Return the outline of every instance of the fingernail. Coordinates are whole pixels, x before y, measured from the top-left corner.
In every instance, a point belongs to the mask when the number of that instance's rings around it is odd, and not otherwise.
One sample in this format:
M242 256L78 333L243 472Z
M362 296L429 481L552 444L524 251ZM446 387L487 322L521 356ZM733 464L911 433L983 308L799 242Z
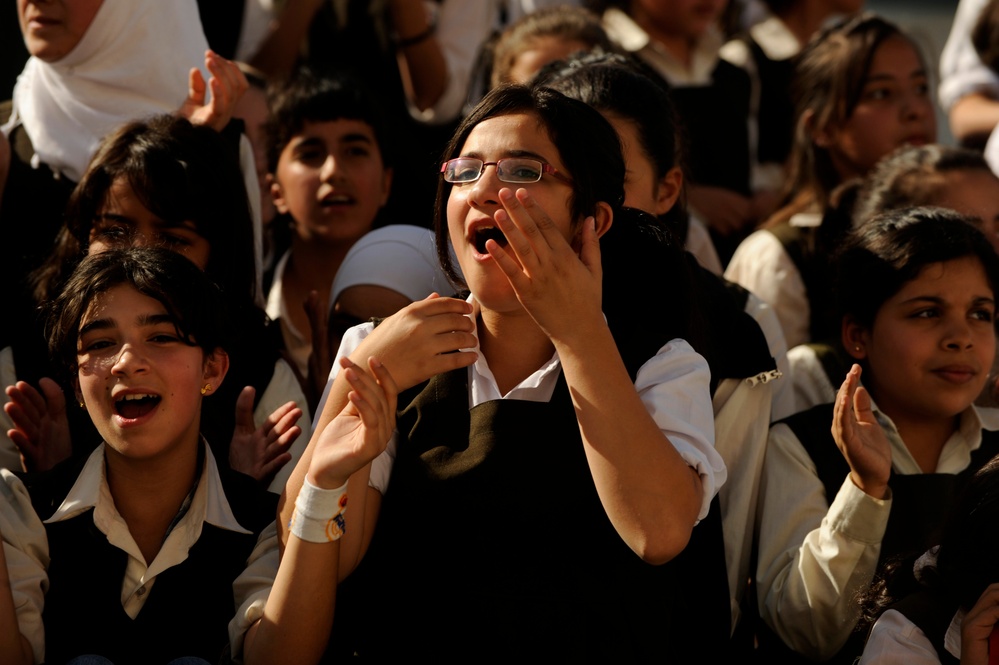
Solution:
M500 198L506 201L513 200L514 196L513 192L508 188L504 188L499 191Z

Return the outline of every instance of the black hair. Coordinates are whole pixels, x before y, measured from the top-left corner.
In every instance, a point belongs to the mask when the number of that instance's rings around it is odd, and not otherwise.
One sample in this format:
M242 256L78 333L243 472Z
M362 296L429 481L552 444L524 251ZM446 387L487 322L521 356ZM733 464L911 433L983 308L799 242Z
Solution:
M968 257L976 258L981 264L993 293L999 293L999 257L985 236L975 227L972 219L942 208L921 207L889 211L871 220L848 236L835 261L836 285L835 289L839 314L853 318L861 326L870 330L881 306L908 282L915 279L927 265Z
M61 366L71 378L77 370L78 341L81 322L102 294L120 285L131 286L141 293L160 302L166 310L185 344L201 347L207 356L228 346L231 336L230 325L221 291L209 277L185 257L170 250L154 247L130 247L110 250L86 257L68 279L60 294L48 304L46 332L51 356L59 360Z
M595 214L597 203L606 202L616 214L624 199L623 187L625 168L617 134L611 125L595 110L586 104L569 98L559 92L540 86L503 85L491 91L460 124L443 153L442 162L458 156L469 135L478 124L491 118L523 113L536 117L557 149L571 183L570 213L574 223L580 222L587 216ZM456 283L461 282L454 268L448 242L449 237L445 206L453 185L440 177L435 207L435 222L438 256L444 272Z
M33 277L36 301L42 302L54 296L64 280L86 253L95 219L106 204L108 194L115 181L121 179L128 183L141 204L160 219L169 222L193 221L198 234L208 241L210 252L206 269L232 299L253 302L257 292L257 277L254 255L253 227L249 201L236 153L221 135L209 127L193 125L184 118L162 115L124 125L104 140L72 194L67 208L66 223L58 237L55 252Z
M302 68L291 78L270 91L269 100L271 115L267 128L269 142L268 157L269 171L275 172L281 152L294 136L302 132L307 122L323 122L341 119L358 120L371 126L384 167L389 168L394 162L394 156L391 149L393 142L388 135L388 125L376 98L363 83L352 76L341 72L321 74L310 68Z
M931 205L943 194L947 185L946 173L971 170L992 173L982 154L968 149L931 144L917 147L907 146L898 149L880 161L873 171L865 178L853 210L853 225L859 226L878 214L892 209Z
M683 170L683 146L676 113L662 78L649 76L644 66L633 58L618 54L594 53L572 58L566 62L553 64L539 75L539 83L592 106L605 115L618 116L632 123L636 128L643 153L654 167L656 182L660 181L672 169L679 166ZM665 220L674 230L686 227L686 213L683 195L680 201L664 216Z

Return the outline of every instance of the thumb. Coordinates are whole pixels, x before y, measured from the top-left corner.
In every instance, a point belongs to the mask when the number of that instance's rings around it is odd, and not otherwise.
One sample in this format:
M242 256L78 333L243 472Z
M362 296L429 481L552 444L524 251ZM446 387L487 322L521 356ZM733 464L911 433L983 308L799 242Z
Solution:
M193 101L199 105L203 105L205 100L206 86L205 81L201 72L196 66L190 69L189 78L189 101Z
M255 396L255 389L251 386L246 386L241 391L236 401L235 414L236 427L242 429L254 430L253 413L253 404Z

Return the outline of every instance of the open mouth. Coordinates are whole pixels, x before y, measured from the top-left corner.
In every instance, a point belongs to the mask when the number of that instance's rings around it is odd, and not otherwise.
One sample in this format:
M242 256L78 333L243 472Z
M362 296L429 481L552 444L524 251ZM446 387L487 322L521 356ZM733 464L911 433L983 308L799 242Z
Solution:
M349 196L343 195L334 195L324 198L320 203L320 205L325 208L351 204L353 201Z
M126 394L115 400L114 406L116 414L126 419L133 420L148 414L156 407L161 400L161 397L150 394Z
M496 227L481 227L475 230L473 240L476 250L481 254L488 253L485 246L487 241L491 239L495 241L502 247L506 247L508 242L504 234Z

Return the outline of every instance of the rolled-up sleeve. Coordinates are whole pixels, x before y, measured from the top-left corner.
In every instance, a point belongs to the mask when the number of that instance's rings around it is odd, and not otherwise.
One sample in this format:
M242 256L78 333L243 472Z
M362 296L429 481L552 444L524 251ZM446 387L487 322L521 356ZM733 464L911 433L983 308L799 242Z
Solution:
M710 374L707 363L685 340L675 339L663 346L658 353L641 367L636 377L635 387L644 405L661 430L688 465L698 473L701 479L703 495L698 519L703 519L707 514L712 499L726 479L726 468L722 459L714 447L714 423L710 389Z
M44 626L42 620L45 594L48 588L47 568L49 560L48 544L44 526L34 511L27 491L20 479L6 469L0 469L0 531L19 630L32 646L36 663L44 662Z

